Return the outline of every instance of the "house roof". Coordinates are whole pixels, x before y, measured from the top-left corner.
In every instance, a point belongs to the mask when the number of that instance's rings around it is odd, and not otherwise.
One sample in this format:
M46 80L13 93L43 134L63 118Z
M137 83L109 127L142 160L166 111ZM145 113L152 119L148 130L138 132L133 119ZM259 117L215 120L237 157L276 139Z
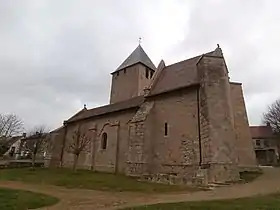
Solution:
M269 138L273 137L273 132L271 127L269 126L250 126L250 129L252 138Z
M79 112L75 115L74 116L67 120L67 122L72 122L88 118L102 115L114 112L121 111L127 109L138 107L144 102L144 96L136 96L138 97L131 98L131 99L116 103L103 106L87 110L82 110L84 111Z
M8 147L12 146L12 145L21 139L22 139L22 136L14 136L9 138L8 137L5 141L4 139L4 145Z
M113 73L118 71L135 64L140 63L141 63L153 70L156 70L156 68L152 61L151 60L143 49L140 44L137 47L127 58Z

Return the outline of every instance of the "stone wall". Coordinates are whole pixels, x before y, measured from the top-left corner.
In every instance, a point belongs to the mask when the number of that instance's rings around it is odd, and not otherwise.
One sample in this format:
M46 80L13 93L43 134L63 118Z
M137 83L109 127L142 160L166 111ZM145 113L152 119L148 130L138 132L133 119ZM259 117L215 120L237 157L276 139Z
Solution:
M208 169L208 176L209 182L216 182L233 181L239 178L238 171L234 169L237 163L236 157L235 144L234 146L235 138L231 101L229 79L224 59L221 54L220 56L204 56L197 65L199 78L201 82L200 95L200 116L201 122L202 154L202 165L205 165Z
M73 155L66 151L69 144L74 131L78 129L78 125L79 125L89 131L89 134L91 139L90 150L81 154L78 164L78 168L92 169L98 171L125 173L126 166L128 143L128 123L131 118L135 115L136 110L129 110L122 112L114 113L98 117L98 118L87 120L82 121L78 123L68 125L67 133L66 138L67 139L64 150L64 155L63 159L64 167L72 167L74 158ZM105 131L107 134L107 149L102 149L101 145L102 135Z
M236 140L235 144L237 152L238 160L238 164L242 166L252 166L256 165L256 159L254 149L254 145L251 136L246 109L243 95L242 86L240 83L232 83L230 84L231 88L231 98L233 107L234 119L234 125L236 133Z
M199 162L198 124L197 117L197 99L196 88L189 88L186 89L158 96L153 98L154 102L154 107L149 117L152 125L151 130L152 130L151 139L151 148L153 148L151 155L153 162L153 167L151 167L151 174L157 177L161 174L166 174L183 178L191 182L196 175L196 168ZM167 123L167 135L165 135L165 123Z
M117 73L112 74L111 91L110 100L110 104L122 101L138 96L138 86L139 80L138 82L139 74L139 68L140 64L139 64L126 68L126 71L122 70Z
M151 155L152 146L151 143L152 140L150 135L149 135L152 131L149 119L147 118L151 111L154 105L154 102L144 102L141 106L137 112L131 120L129 124L128 154L127 159L127 167L126 174L133 176L138 176L143 174L150 173Z

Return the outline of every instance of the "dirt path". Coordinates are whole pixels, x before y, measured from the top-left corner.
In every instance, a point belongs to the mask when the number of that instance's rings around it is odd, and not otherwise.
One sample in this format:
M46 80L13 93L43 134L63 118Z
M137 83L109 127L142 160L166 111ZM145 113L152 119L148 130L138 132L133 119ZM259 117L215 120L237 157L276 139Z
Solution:
M148 195L148 194L124 192L108 192L77 189L67 189L59 187L46 185L32 185L15 182L0 182L0 187L5 187L17 189L21 189L48 194L59 198L61 202L54 206L41 209L48 210L80 210L103 209L111 210L124 207L142 205L146 204L188 201L208 200L219 199L237 198L251 196L261 194L266 194L280 191L280 168L266 168L263 175L253 182L248 184L229 186L231 187L224 187L218 188L212 191L204 191L189 193L156 194Z

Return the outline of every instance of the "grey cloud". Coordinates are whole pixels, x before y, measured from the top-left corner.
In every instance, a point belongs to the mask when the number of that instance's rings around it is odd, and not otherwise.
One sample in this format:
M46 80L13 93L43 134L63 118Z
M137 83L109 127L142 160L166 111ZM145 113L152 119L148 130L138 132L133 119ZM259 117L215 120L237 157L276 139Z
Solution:
M244 1L212 1L208 0L200 1L188 1L180 0L174 1L162 0L150 1L146 0L141 2L124 0L116 1L111 0L101 1L82 0L78 2L74 0L40 0L12 1L0 0L0 73L1 77L0 90L1 99L0 112L13 112L19 115L24 119L27 128L42 123L54 128L83 107L84 102L90 107L106 104L108 100L110 87L110 74L136 46L138 36L144 37L143 46L156 65L161 58L171 62L214 49L217 43L221 44L228 62L232 79L243 82L249 116L252 123L259 122L260 114L268 103L274 100L277 94L272 94L279 86L277 82L277 47L279 43L277 30L279 17L277 13L277 6L269 1L254 0ZM262 80L270 81L268 85L260 84ZM185 35L185 39L181 42L176 40Z

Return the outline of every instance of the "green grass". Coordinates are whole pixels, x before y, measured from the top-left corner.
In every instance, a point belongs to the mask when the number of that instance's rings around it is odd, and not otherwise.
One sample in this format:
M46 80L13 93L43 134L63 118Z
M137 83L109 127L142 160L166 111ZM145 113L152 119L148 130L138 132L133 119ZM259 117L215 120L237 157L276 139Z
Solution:
M275 210L280 209L280 194L274 194L270 195L264 196L259 196L248 198L225 200L207 201L193 202L177 203L159 204L151 205L132 208L127 208L124 210Z
M63 186L69 188L81 188L98 190L119 191L127 191L150 192L159 192L182 191L194 191L198 190L197 188L187 187L188 186L169 185L153 183L143 182L139 181L135 178L127 177L123 175L118 175L107 173L102 173L94 172L86 170L78 170L76 173L69 169L39 169L31 170L27 168L22 169L8 169L0 170L0 180L6 180L19 181L27 183L42 184L47 184L59 186Z
M0 209L3 210L19 210L34 209L46 206L53 205L58 202L58 199L56 198L41 194L27 191L17 190L8 189L4 188L0 188Z
M260 171L243 171L245 172L240 172L240 178L246 183L251 182L257 178L264 173Z

